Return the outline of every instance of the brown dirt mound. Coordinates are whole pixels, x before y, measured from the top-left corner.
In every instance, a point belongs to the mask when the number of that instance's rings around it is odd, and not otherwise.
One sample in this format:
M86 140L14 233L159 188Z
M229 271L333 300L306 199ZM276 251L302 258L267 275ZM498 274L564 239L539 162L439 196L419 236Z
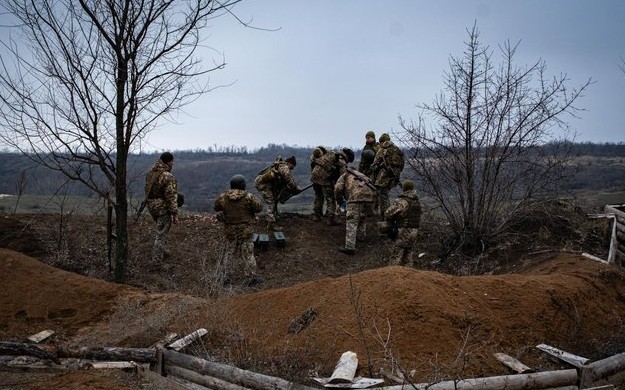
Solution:
M575 254L557 253L535 260L532 267L517 275L459 277L401 267L386 267L215 300L201 299L182 294L150 294L137 289L85 277L51 267L13 251L0 249L0 334L4 340L22 341L26 335L45 329L56 330L57 340L77 345L148 346L168 331L184 333L202 326L209 330L203 345L187 352L213 357L270 374L289 372L297 382L307 382L309 374L329 375L341 354L350 349L359 355L361 375L379 375L381 367L387 371L399 367L407 372L415 370L413 379L417 381L509 373L492 357L492 352L506 352L539 369L554 365L530 348L539 343L546 343L595 360L623 350L625 329L621 322L625 315L625 275L618 268L592 261ZM288 332L290 325L312 307L317 315L297 333ZM61 378L57 375L48 380L53 388L64 379L63 386L70 386L72 375ZM85 381L85 375L76 375L76 386ZM109 388L137 385L112 383Z

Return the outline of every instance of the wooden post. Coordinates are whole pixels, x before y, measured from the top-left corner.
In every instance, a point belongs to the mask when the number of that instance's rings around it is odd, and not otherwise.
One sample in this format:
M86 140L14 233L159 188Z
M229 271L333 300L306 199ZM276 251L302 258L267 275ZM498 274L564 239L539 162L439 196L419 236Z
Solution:
M220 390L249 390L249 388L237 385L224 380L200 374L194 371L177 366L169 365L166 368L166 373L170 376L174 376L179 377L191 382L204 386L211 389Z
M168 345L167 347L176 351L179 351L190 344L194 341L200 338L208 333L207 329L201 328Z
M6 355L17 356L24 355L38 357L38 358L55 360L58 356L57 352L55 351L53 347L48 347L40 345L27 343L9 342L0 342L0 355Z
M53 335L55 332L51 330L45 330L33 335L32 335L27 338L30 341L34 343L39 343Z
M585 388L593 386L595 382L611 376L620 371L625 371L625 353L621 353L593 363L585 365L581 368L580 388Z
M58 351L58 357L79 358L106 361L119 361L154 362L156 359L156 350L151 348L124 348L108 347L90 348L84 347L79 349L59 348Z

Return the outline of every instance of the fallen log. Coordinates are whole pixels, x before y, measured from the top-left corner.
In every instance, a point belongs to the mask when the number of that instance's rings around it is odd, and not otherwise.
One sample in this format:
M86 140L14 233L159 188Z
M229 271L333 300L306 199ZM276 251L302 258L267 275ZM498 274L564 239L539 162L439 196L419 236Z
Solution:
M8 355L17 356L24 355L38 357L38 358L56 360L59 356L52 346L27 343L9 342L0 342L0 355Z
M565 370L524 374L519 374L504 376L465 379L461 380L440 382L432 384L425 383L410 385L400 385L377 388L376 390L405 390L409 388L417 390L507 390L542 389L556 388L561 389L577 388L577 369Z
M209 376L228 381L234 384L258 390L277 390L281 389L288 390L313 390L314 388L299 384L290 382L280 378L273 377L244 370L236 367L210 361L176 352L172 350L164 349L163 351L164 366L166 371L170 365L178 366L188 370L191 370L203 375Z
M156 361L156 349L148 348L130 348L108 347L94 347L96 348L82 347L77 349L71 348L59 347L57 353L59 357L70 358L76 358L105 361L131 361L147 363Z
M200 385L205 386L211 389L220 390L249 390L249 388L240 386L224 380L197 373L197 372L180 367L171 365L167 365L165 368L165 372L170 376L175 376Z
M183 348L189 345L194 341L200 338L208 333L207 329L201 328L197 330L170 344L167 347L176 351L180 351Z

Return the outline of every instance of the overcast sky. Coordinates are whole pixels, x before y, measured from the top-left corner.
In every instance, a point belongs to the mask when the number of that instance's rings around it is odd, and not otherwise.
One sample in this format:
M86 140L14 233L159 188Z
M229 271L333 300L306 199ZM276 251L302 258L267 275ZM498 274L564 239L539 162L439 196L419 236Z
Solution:
M461 56L469 29L477 22L481 42L495 49L507 40L520 43L516 65L529 65L542 58L548 66L548 75L555 76L566 73L570 79L569 87L577 86L592 78L595 82L576 105L586 109L581 119L570 121L579 135L577 141L624 142L625 75L619 68L625 53L625 0L429 0L244 0L233 9L240 18L258 27L277 30L272 32L246 28L227 15L211 21L205 43L213 49L201 52L208 68L216 51L224 54L227 64L224 70L210 73L212 87L232 85L215 89L192 104L177 119L177 124L165 123L151 134L144 148L151 150L205 149L210 146L245 146L254 149L271 143L304 146L324 145L361 147L368 129L380 133L399 130L398 117L416 118L415 104L432 101L443 88L443 73L447 70L450 55Z

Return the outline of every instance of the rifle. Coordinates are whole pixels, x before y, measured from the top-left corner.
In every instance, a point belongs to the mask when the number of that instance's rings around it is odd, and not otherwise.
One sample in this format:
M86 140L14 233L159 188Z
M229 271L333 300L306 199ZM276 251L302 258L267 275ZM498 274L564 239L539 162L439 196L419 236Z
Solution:
M292 192L287 188L285 187L280 193L278 197L278 200L282 205L292 197L296 195L296 194ZM301 189L300 193L312 187L313 185L312 183Z
M147 200L144 199L141 203L138 209L134 220L134 224L136 224L138 221L141 215L147 204Z
M365 175L361 172L356 170L353 168L348 166L347 168L347 172L348 172L356 177L356 179L362 182L371 189L377 194L378 192L378 188L372 183L370 178Z

